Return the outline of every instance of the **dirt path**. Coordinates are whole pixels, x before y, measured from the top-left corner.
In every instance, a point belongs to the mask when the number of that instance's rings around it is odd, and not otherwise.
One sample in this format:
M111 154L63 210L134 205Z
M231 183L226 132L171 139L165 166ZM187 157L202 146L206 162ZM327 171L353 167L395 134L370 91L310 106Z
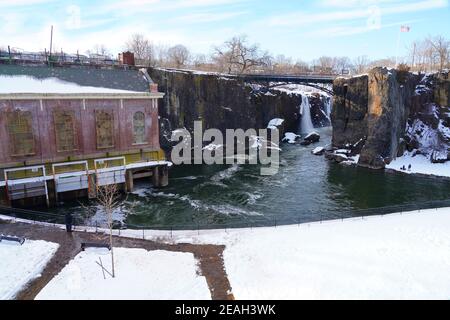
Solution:
M63 269L65 265L81 251L81 242L107 242L108 238L106 235L97 233L75 232L70 234L58 228L22 223L9 223L7 224L0 224L0 233L24 237L33 240L43 240L58 243L60 246L55 255L50 261L42 272L42 276L32 281L27 288L18 294L16 299L23 300L32 300L50 281L55 276ZM126 248L142 248L150 251L155 250L163 250L175 252L187 252L192 253L199 262L200 273L206 278L211 294L212 300L232 300L231 287L225 271L223 257L224 246L210 245L176 244L167 244L151 241L120 237L114 237L114 246Z

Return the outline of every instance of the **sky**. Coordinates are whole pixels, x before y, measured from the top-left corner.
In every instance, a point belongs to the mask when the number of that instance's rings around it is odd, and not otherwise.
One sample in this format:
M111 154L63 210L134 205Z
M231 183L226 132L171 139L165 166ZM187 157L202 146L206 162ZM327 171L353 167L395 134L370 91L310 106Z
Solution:
M50 26L54 25L54 44L56 49L71 53L83 53L99 44L104 44L114 56L124 49L124 44L134 32L143 34L156 44L168 46L180 43L185 45L194 53L210 53L213 47L236 35L246 35L250 41L258 44L274 56L282 54L297 59L310 61L324 55L357 57L363 55L376 59L405 55L412 41L431 35L442 35L450 39L450 19L449 0L318 0L314 1L298 0L90 0L71 1L66 0L0 0L0 48L9 46L27 51L43 50L50 47ZM400 33L400 25L407 25L411 28L409 33Z

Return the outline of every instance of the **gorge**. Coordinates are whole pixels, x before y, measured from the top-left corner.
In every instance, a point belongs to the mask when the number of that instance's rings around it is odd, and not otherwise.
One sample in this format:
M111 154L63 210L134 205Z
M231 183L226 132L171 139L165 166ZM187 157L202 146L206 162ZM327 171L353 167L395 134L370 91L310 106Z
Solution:
M228 79L219 75L157 69L150 69L149 74L166 94L164 102L160 104L161 129L164 134L163 140L169 151L171 131L181 128L192 130L194 121L202 120L204 128L218 128L222 130L229 128L266 128L271 119L284 118L282 131L301 134L301 106L307 95L310 106L311 121L321 137L320 142L307 145L281 143L279 174L269 177L260 176L259 165L182 165L171 168L169 187L163 189L149 188L138 183L120 211L115 213L115 220L128 227L171 228L207 228L244 227L255 225L287 224L384 213L449 205L450 180L392 173L380 169L404 151L437 156L436 150L419 139L421 131L427 137L425 128L418 133L409 128L420 128L419 121L433 129L434 136L444 139L447 111L445 104L448 98L448 82L439 75L424 78L408 73L401 84L396 80L399 76L395 70L375 69L370 74L347 79L337 79L334 84L335 97L332 109L330 97L301 88L287 87L267 90L263 85L250 84ZM311 154L318 146L340 154L342 164ZM80 211L79 203L67 203L56 209L59 213ZM87 223L96 224L105 216L100 213L86 218ZM329 127L328 115L330 110L334 128ZM357 166L342 165L352 163L351 159Z

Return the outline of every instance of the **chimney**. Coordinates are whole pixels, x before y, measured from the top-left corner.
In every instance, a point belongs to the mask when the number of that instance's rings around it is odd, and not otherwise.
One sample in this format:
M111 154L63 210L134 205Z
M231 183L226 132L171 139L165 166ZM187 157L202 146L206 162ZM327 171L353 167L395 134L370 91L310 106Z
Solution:
M156 83L151 83L150 86L150 92L155 93L159 92L158 91L158 84Z

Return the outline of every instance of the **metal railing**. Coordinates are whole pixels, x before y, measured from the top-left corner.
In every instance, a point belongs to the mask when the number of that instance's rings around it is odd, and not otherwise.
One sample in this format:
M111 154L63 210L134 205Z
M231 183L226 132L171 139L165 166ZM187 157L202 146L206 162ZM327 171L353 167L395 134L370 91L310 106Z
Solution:
M52 53L51 57L49 53L19 52L14 52L0 51L0 61L16 62L41 63L69 64L88 65L103 65L116 66L120 65L120 61L118 60L106 57L89 57L82 55L78 55L62 53Z
M242 228L276 227L288 225L296 225L312 223L321 223L332 220L343 220L351 218L359 218L363 219L372 216L383 216L396 213L402 214L408 212L420 212L424 210L435 209L450 207L450 199L448 200L442 200L408 204L366 209L344 210L340 210L324 212L318 212L310 211L296 217L257 217L247 218L240 221L235 221L223 223L208 223L199 221L197 223L164 225L160 224L139 225L127 223L117 223L114 229L119 231L124 229L139 230L143 232L145 238L145 230L162 231L170 231L189 230L193 231L212 230L224 230ZM61 225L65 224L65 216L60 214L35 211L23 209L6 207L0 206L0 215L4 215L16 218L29 220L34 223L43 222L56 225ZM106 222L92 221L86 215L76 214L72 214L73 226L83 228L95 228L96 230L102 228L107 228Z

